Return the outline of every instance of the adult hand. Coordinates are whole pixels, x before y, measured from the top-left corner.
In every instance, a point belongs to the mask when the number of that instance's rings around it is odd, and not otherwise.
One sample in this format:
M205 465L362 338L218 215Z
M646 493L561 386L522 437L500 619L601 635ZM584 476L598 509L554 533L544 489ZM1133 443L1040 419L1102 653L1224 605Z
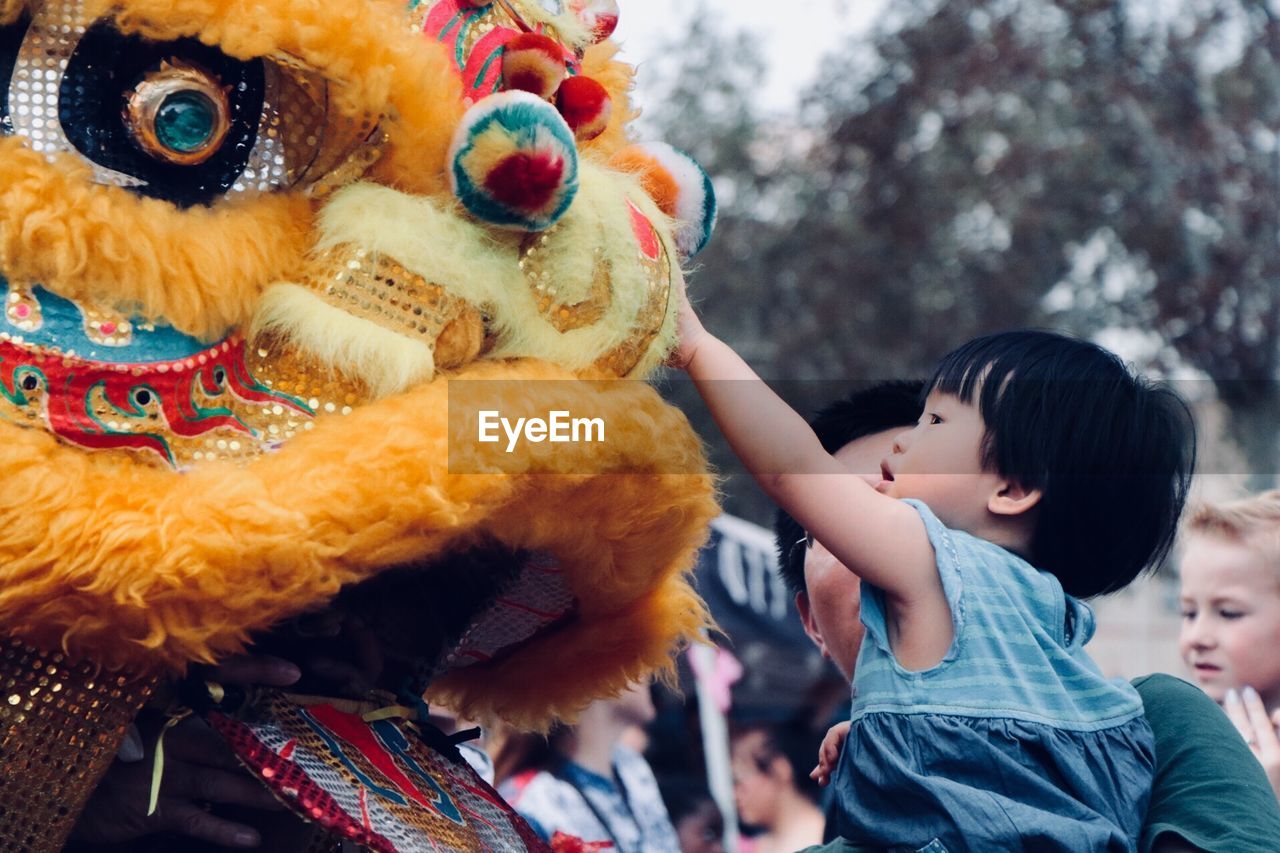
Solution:
M238 806L277 812L283 808L265 787L242 768L223 739L198 718L188 717L165 733L163 773L156 812L146 815L151 791L154 753L158 728L147 737L139 737L135 728L127 736L118 760L111 766L79 817L71 838L86 843L120 843L159 833L171 833L231 848L251 848L260 845L260 834L251 826L218 817L206 810L205 805ZM253 684L286 688L299 679L299 669L287 661L263 655L248 655L233 659L210 672L210 679L223 684Z
M1280 737L1277 732L1280 727L1280 708L1269 715L1259 695L1253 687L1246 687L1238 693L1233 689L1228 692L1224 702L1224 709L1230 719L1262 766L1275 794L1280 800Z

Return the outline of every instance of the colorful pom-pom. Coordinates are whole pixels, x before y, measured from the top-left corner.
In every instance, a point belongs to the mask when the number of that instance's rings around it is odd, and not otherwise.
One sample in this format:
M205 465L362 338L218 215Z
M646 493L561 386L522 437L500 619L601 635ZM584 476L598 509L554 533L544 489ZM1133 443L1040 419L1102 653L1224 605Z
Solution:
M597 81L588 77L576 76L567 79L562 83L557 94L556 105L577 138L582 141L590 140L604 132L608 125L612 109L612 101L606 89Z
M571 6L585 26L592 32L594 40L598 43L608 39L617 28L620 12L617 0L576 0Z
M578 157L572 132L552 105L528 92L514 91L489 96L468 110L455 133L450 152L450 181L454 193L471 214L487 223L528 231L543 231L555 223L569 207L578 189Z
M502 59L502 76L504 89L525 91L545 99L554 95L566 76L564 49L560 44L547 36L536 33L521 33L506 44Z
M717 204L712 183L708 175L693 158L665 143L649 142L625 148L614 156L613 165L638 176L642 186L663 212L677 221L675 236L677 250L684 259L691 258L704 248L713 233L717 212Z

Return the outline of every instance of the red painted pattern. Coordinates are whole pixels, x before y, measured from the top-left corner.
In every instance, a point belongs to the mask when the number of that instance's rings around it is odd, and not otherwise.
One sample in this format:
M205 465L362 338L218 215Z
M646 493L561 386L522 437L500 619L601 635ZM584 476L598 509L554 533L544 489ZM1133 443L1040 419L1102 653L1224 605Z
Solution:
M250 403L281 404L307 415L313 414L293 398L263 390L244 365L244 341L234 337L182 360L151 363L121 363L92 361L0 339L0 386L11 401L24 397L31 401L44 397L42 417L49 431L73 445L96 449L127 449L153 451L173 465L175 460L164 436L197 437L220 429L250 435L254 432L234 415L220 411L234 398ZM117 410L110 418L137 428L112 429L93 413L99 399ZM147 414L158 414L158 420L147 420ZM206 411L196 411L197 398ZM34 380L35 388L24 387Z
M661 247L659 238L651 222L631 201L626 201L630 213L633 232L638 242L640 250L645 257L655 261L659 258Z
M502 87L503 53L510 42L526 32L543 33L542 27L529 28L522 22L515 22L515 27L493 23L493 18L499 14L495 7L479 10L464 0L442 0L433 5L426 17L423 28L425 34L442 42L453 49L457 67L468 92L475 99L500 91ZM470 27L486 27L487 31L475 43L466 55L459 56L463 39ZM576 56L570 49L557 43L566 67L572 75L579 72L580 64Z

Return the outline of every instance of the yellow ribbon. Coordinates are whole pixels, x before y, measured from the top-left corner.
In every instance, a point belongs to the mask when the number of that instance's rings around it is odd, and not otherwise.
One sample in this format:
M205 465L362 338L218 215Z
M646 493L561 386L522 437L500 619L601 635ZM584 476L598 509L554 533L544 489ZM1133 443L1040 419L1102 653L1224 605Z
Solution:
M192 713L190 709L184 709L171 715L162 728L157 738L153 761L152 776L148 809L146 813L148 817L152 816L157 808L163 772L164 756L164 751L163 747L165 734L171 729Z
M411 721L417 717L417 710L401 705L391 705L362 715L362 719L367 722L373 722L390 719L401 719L407 721Z

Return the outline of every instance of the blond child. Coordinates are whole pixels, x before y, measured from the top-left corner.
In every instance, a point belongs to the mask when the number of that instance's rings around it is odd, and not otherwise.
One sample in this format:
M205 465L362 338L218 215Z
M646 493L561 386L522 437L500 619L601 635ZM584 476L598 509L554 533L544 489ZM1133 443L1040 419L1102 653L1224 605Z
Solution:
M1222 705L1263 766L1274 790L1280 798L1280 667L1280 491L1271 491L1239 500L1198 506L1184 524L1185 546L1181 564L1181 594L1182 627L1179 642L1182 658L1203 690Z

